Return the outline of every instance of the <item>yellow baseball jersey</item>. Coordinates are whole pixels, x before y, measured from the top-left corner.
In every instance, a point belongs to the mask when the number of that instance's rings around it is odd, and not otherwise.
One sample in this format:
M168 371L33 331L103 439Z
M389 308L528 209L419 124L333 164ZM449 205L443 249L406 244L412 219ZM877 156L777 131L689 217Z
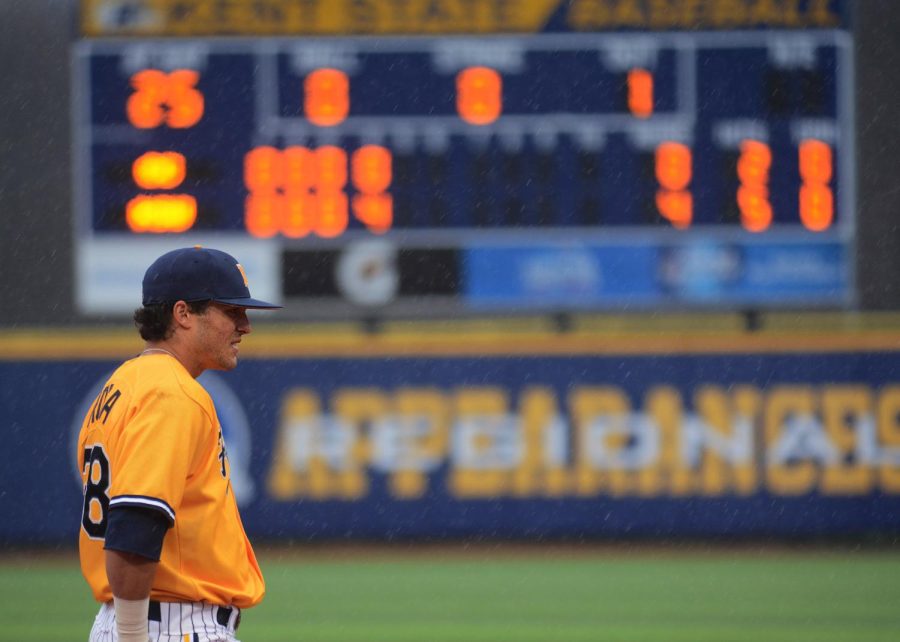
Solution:
M121 365L109 379L86 416L78 439L78 466L82 473L84 500L79 546L82 571L98 601L106 602L113 598L105 568L104 540L108 511L116 505L146 507L164 513L172 526L165 535L160 560L150 596L152 600L207 603L247 608L261 601L265 588L262 574L242 524L230 482L230 471L221 428L210 396L174 357L159 352L134 358Z

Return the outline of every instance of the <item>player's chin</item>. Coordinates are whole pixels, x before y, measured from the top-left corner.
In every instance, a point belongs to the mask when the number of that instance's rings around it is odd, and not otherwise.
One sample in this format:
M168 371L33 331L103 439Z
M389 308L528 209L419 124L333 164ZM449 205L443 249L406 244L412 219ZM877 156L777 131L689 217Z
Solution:
M220 355L220 357L217 361L217 370L233 370L238 364L238 355L236 351L231 351L227 354Z

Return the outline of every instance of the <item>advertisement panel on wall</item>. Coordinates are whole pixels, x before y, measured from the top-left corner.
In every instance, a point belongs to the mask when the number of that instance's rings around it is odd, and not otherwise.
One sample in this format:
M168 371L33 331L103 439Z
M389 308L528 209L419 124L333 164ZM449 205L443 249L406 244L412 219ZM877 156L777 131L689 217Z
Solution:
M878 535L900 530L900 353L851 351L823 353L754 354L427 356L326 357L246 359L233 373L205 373L201 380L213 396L224 428L235 488L249 534L264 539L529 538ZM0 362L10 458L0 470L0 508L9 518L0 522L0 542L74 541L81 507L81 490L74 457L77 427L115 360Z
M751 240L726 242L704 239L688 242L652 244L642 240L586 243L573 241L562 243L488 245L467 250L463 264L463 288L466 299L472 307L482 309L542 309L611 307L626 305L638 307L698 303L722 306L765 302L784 305L841 303L852 278L844 246L835 241L824 241L815 245L794 240L760 244Z

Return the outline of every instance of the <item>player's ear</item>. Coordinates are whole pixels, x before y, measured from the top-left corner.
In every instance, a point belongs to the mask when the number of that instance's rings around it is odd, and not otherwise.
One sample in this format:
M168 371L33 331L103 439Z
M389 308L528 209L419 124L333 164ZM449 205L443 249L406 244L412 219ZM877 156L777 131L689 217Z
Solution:
M172 312L173 322L173 327L191 328L193 321L188 304L182 300L178 300L173 306Z

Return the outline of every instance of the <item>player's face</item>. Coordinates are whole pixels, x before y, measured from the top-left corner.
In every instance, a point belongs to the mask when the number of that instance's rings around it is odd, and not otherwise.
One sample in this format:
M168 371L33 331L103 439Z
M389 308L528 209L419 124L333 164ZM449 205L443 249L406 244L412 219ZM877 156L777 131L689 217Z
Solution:
M252 331L245 308L237 307L216 303L211 303L204 314L198 316L196 340L197 357L203 369L230 370L236 367L238 359L238 345L243 335Z

